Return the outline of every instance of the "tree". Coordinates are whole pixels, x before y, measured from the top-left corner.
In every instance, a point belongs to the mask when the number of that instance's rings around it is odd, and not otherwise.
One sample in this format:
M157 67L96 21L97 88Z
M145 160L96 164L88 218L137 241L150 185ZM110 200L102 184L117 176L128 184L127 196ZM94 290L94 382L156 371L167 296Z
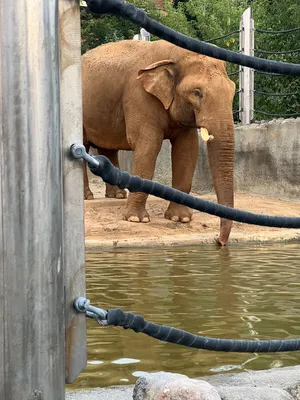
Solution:
M174 4L170 0L165 1L165 13L157 8L152 0L129 0L137 6L145 10L150 17L186 35L203 40L215 39L210 43L235 51L239 51L239 33L234 31L239 30L240 19L243 12L250 4L253 9L256 28L275 31L293 28L300 26L299 18L300 12L300 1L289 0L174 0ZM271 113L278 114L300 112L300 78L282 76L278 77L255 73L255 108ZM85 9L82 9L82 52L107 42L130 39L139 32L139 28L129 21L122 18L108 15L100 16L94 16ZM255 48L259 49L277 52L300 48L300 30L280 35L255 32ZM300 63L300 52L270 55L256 52L256 56L287 62ZM236 84L238 89L238 66L227 63L227 70L231 78ZM281 97L260 95L258 91L273 93L283 93L290 92L295 94L291 96ZM234 101L234 110L238 110L238 95ZM255 119L266 119L265 115L255 114ZM230 35L220 39L229 32L234 32ZM153 35L150 40L158 40Z
M299 113L300 109L300 79L296 77L266 75L257 73L255 75L255 87L256 91L255 102L255 109L264 111L275 114L294 113ZM299 18L300 12L300 3L292 0L257 0L252 3L254 14L256 29L275 31L281 31L295 28L300 26ZM278 52L287 51L300 48L300 29L298 31L280 34L272 34L256 32L255 37L255 49L262 50L273 51L275 54L267 54L256 52L256 56L283 62L300 63L300 52L281 54L276 54ZM286 93L295 93L284 97L259 95L258 91L281 94ZM256 119L270 119L258 113L255 116Z
M86 8L82 7L81 14L82 44L82 52L84 53L90 49L105 43L127 39L132 39L135 34L139 33L139 27L127 20L119 17L109 15L99 16L92 15ZM139 8L145 10L150 17L172 28L185 34L195 36L192 28L185 15L179 10L174 8L168 0L165 7L166 12L162 12L162 10L158 9L152 0L133 0L130 2L134 4ZM150 40L157 40L155 36Z

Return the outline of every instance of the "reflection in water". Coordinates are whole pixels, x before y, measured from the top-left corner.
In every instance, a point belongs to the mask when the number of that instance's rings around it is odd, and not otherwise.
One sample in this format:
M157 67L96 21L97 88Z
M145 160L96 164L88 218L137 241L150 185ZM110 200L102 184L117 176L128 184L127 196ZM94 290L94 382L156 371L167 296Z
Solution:
M299 245L285 244L263 246L197 247L105 251L95 254L87 254L87 296L93 304L106 309L120 307L125 311L130 311L141 314L150 321L173 326L206 336L225 338L250 339L279 339L300 337L300 300ZM275 354L247 354L208 352L160 342L145 335L121 328L101 327L89 319L88 324L88 363L87 367L72 387L90 387L129 383L134 383L143 371L166 371L183 373L193 377L227 371L253 370L300 364L300 352Z

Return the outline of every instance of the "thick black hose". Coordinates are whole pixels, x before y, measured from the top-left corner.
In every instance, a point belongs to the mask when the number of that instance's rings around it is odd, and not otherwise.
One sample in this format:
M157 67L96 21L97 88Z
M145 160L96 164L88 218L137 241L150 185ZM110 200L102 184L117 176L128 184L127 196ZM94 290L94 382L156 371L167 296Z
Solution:
M145 29L150 33L188 50L215 58L262 71L271 72L294 76L300 76L300 64L295 64L278 62L237 53L226 49L220 48L187 36L165 26L157 21L150 19L144 11L136 8L135 6L129 3L125 3L124 0L86 0L88 8L94 13L99 14L109 13L123 16Z
M118 309L108 310L107 319L107 325L117 326L121 326L126 329L131 329L138 333L141 332L159 340L199 349L229 352L246 352L251 353L260 352L283 352L300 350L300 339L288 340L245 340L219 339L194 335L186 331L163 325L155 324L147 321L140 315L138 315Z
M123 189L127 189L131 192L141 192L153 195L160 198L171 201L175 203L185 205L193 209L223 218L245 223L264 226L283 228L300 228L300 217L289 217L271 216L260 214L255 214L248 212L239 210L198 198L180 191L150 180L145 180L136 176L132 176L126 172L122 172L117 168L104 156L93 156L99 163L98 167L89 166L92 173L102 178L104 182L112 185L116 185Z

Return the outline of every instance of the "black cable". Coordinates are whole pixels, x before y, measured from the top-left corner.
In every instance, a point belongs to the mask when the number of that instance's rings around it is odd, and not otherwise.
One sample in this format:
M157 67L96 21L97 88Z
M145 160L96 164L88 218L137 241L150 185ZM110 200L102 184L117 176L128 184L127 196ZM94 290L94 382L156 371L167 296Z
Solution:
M93 174L101 177L105 183L118 186L122 189L127 189L131 192L140 192L153 195L160 198L171 201L175 203L185 205L193 209L223 218L245 223L263 226L286 228L300 228L300 217L289 217L271 216L260 214L255 214L248 212L239 210L195 197L164 185L150 180L146 180L136 176L132 176L126 172L122 172L117 168L104 156L92 156L100 164L96 167L92 167L89 163L89 168Z
M280 340L245 340L219 339L195 335L180 329L148 322L140 315L138 315L118 309L113 310L108 310L107 319L107 325L117 326L121 326L125 329L132 329L137 333L141 332L159 340L199 349L229 352L246 352L250 353L261 352L283 352L300 350L300 339Z
M255 70L253 71L257 74L269 76L276 76L285 77L285 75L283 74L278 73L266 72Z
M300 94L296 92L288 93L272 93L258 90L254 90L254 94L270 96L277 97L283 97L297 95Z
M222 36L217 37L206 40L203 41L207 43L214 41L222 39L233 35L233 34L240 33L240 30L235 30L233 31L228 33Z
M300 115L300 113L281 113L283 114L277 113L279 114L273 113L269 113L262 110L258 110L256 109L252 111L256 112L255 113L264 115L268 116L277 117L299 117Z
M239 73L239 71L233 71L235 72L228 73L228 76L232 76L240 74Z
M293 32L300 31L300 27L296 27L298 28L294 28L286 30L274 31L258 29L256 27L255 32L261 33L272 34L281 34Z
M92 12L99 14L109 13L126 17L134 23L142 27L152 34L168 41L176 45L191 51L236 64L263 71L272 72L294 76L300 76L300 65L296 64L279 62L250 56L214 46L210 44L194 39L169 28L158 22L149 18L143 10L138 9L133 5L122 0L86 0L87 5Z
M277 54L291 54L300 52L300 49L296 49L283 51L269 51L258 49L254 49L254 53L255 52L259 54L271 54L269 55Z

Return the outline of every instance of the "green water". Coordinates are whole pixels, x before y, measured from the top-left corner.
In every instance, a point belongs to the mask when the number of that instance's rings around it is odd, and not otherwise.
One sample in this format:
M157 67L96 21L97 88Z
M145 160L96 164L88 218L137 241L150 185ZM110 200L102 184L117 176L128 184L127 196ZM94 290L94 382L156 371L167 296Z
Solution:
M125 250L107 251L95 254L87 254L87 296L93 304L106 309L120 307L124 310L142 314L147 319L153 322L169 325L202 335L221 338L254 339L280 339L300 337L300 260L298 244L279 244L264 246L233 246L225 248L209 247L187 247L181 248ZM133 383L143 371L166 371L182 373L192 377L196 377L228 371L234 372L263 369L300 364L300 352L272 354L247 354L212 352L188 348L158 341L142 334L137 334L132 331L111 327L101 327L94 321L88 320L88 365L72 388L103 386Z

